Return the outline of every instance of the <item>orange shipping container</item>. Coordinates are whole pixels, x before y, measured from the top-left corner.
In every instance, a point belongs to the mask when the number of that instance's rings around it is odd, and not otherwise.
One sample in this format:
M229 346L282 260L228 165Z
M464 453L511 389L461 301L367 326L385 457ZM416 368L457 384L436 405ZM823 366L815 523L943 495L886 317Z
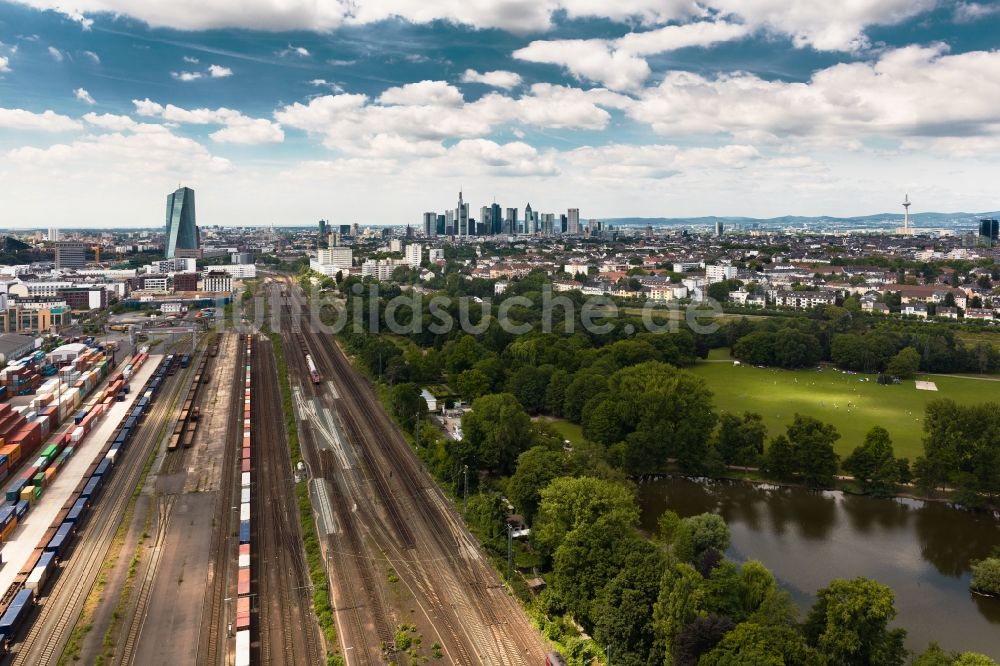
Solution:
M12 467L16 465L21 459L21 448L19 444L8 444L0 448L0 453L8 456L9 465Z
M0 532L0 539L5 543L12 532L13 532L17 525L17 520L16 516L11 518L10 522Z
M250 594L250 569L243 569L239 571L238 582L238 595L242 597L242 596Z

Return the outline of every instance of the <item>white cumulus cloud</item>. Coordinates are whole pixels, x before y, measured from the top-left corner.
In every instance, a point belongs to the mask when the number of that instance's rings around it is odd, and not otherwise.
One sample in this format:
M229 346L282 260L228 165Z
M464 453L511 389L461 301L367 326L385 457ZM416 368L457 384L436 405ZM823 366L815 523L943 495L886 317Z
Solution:
M498 88L509 90L518 86L523 82L521 77L518 73L502 70L498 70L481 73L473 69L466 69L459 80L464 83L478 83Z
M60 50L52 46L48 46L47 50L50 56L57 62L62 62L64 59L64 55Z
M80 129L82 125L77 121L67 116L58 114L51 110L47 110L41 113L37 113L22 109L0 108L0 128L19 130L54 132L60 132Z
M444 81L423 80L419 82L406 84L402 86L390 88L382 93L378 101L385 104L408 106L447 106L454 107L461 106L464 102L462 94L458 89Z
M171 77L182 82L188 82L197 80L202 78L202 74L199 72L181 71L179 72L171 72Z
M93 105L97 103L96 102L89 92L85 89L81 87L74 90L74 94L77 100L81 101L89 105Z
M208 69L209 76L212 78L223 78L232 76L233 72L230 68L214 64L211 64Z
M279 124L266 119L260 119L244 116L240 111L223 107L212 109L206 108L186 109L171 104L163 105L148 99L132 100L138 115L146 117L156 117L169 122L201 125L212 124L225 126L209 135L213 141L221 143L234 143L250 145L268 143L281 143L284 139L284 133Z
M9 64L9 58L4 56L0 56L0 73L10 72L11 70Z

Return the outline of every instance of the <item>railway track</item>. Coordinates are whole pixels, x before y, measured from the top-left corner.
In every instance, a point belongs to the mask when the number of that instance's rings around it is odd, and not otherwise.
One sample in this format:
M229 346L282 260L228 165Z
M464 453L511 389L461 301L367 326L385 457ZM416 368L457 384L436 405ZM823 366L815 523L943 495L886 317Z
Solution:
M310 611L311 584L302 546L302 537L297 518L298 510L280 395L269 388L257 388L252 406L251 420L252 444L256 461L255 478L251 491L259 518L251 523L251 552L257 551L256 581L259 611L258 622L261 663L311 666L321 662L323 654L315 620ZM269 341L264 340L255 344L252 369L253 385L259 387L277 387L278 381L275 358Z
M143 464L155 445L171 411L177 379L169 376L160 395L146 417L139 434L118 465L127 467L123 474L120 468L105 488L92 511L81 536L71 552L69 562L63 565L55 583L39 605L40 610L25 639L19 646L11 664L18 665L52 664L57 661L86 599L105 561L107 553L124 516L127 505L142 473Z
M157 527L155 539L150 549L150 555L140 582L136 602L129 623L125 641L122 646L120 659L116 662L125 666L133 664L135 656L135 651L144 623L159 563L164 549L169 519L174 500L172 496L156 498L157 512Z
M230 540L233 532L234 520L232 509L236 491L235 464L238 457L242 430L242 418L243 374L245 363L244 345L237 342L236 360L229 372L229 380L233 385L232 398L230 402L227 432L216 510L217 523L213 532L208 569L209 575L208 590L203 611L202 631L199 640L199 664L214 665L222 663L225 652L222 637L228 634L228 613L226 602L231 585L229 573L233 552ZM233 343L231 337L227 344Z
M455 664L491 663L517 664L542 663L546 649L515 601L511 599L455 511L434 484L392 422L377 403L372 386L357 373L331 337L306 329L301 334L324 379L329 379L336 386L334 405L380 501L385 505L388 522L368 521L369 526L382 533L381 546L413 591L424 601L423 609L441 637L446 656ZM330 450L320 450L319 455L323 477L336 476L336 459ZM414 530L400 531L392 515L408 515ZM297 290L293 284L288 291L298 300L297 310L305 311ZM389 484L381 470L392 470L394 477ZM392 493L393 485L402 488Z

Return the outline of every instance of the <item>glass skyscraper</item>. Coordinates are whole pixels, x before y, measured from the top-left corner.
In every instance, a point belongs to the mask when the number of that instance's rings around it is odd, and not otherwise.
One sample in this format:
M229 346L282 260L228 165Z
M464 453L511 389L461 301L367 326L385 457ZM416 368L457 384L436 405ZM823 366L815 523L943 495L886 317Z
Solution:
M174 258L177 249L198 249L198 235L196 225L194 191L187 187L181 187L167 197L166 212L166 235L165 258Z

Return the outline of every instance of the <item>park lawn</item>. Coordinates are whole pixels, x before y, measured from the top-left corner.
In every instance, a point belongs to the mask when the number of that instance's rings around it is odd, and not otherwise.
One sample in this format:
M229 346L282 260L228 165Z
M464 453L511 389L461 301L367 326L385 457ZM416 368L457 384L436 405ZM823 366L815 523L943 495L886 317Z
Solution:
M547 423L553 427L564 439L575 445L584 441L584 437L582 431L582 426L568 421L564 419L559 419L548 417L539 417L539 420Z
M874 375L846 374L832 368L791 371L720 362L700 362L689 371L704 379L713 393L716 410L737 413L752 411L762 414L770 437L783 432L797 412L836 426L842 437L836 444L837 452L846 457L862 441L867 431L876 424L889 430L897 456L913 459L922 454L924 405L937 398L950 398L962 404L990 401L1000 402L1000 382L969 378L930 376L917 378L936 382L938 392L917 390L913 381L884 386L876 383Z

